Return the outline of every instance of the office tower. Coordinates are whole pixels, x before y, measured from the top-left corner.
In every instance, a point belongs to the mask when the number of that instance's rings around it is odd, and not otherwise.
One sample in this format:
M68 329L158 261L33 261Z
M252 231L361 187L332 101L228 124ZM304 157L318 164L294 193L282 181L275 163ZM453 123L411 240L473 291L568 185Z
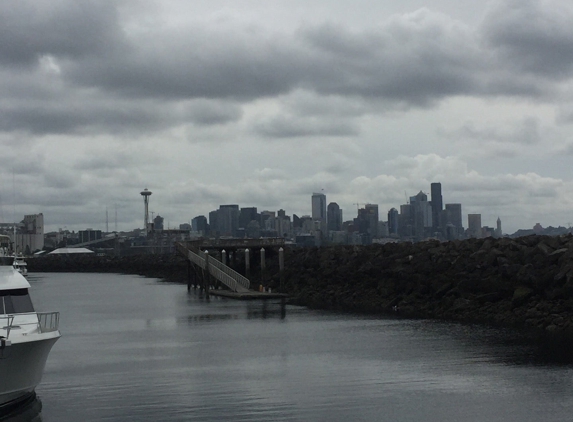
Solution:
M398 211L394 208L391 208L388 212L388 229L389 235L396 235L398 234L399 220L399 215Z
M289 238L292 237L292 225L290 217L286 215L285 211L281 209L277 212L277 216L275 220L275 229L279 237Z
M353 221L354 231L360 234L365 236L369 234L369 216L365 208L360 208L357 213L357 217Z
M501 221L501 220L498 216L497 222L497 226L495 232L496 237L501 237L503 236L502 232Z
M432 227L432 209L430 204L427 200L427 195L421 191L417 195L411 198L411 204L413 208L414 230L414 235L420 239L426 237L428 229Z
M342 231L342 211L336 202L330 202L327 207L327 227L328 231Z
M207 220L207 219L203 214L192 219L191 223L193 231L201 234L202 235L207 235L209 232L209 226Z
M368 223L368 232L372 238L377 238L379 234L378 231L379 214L378 209L378 204L365 204L365 208L366 216Z
M461 204L458 203L454 204L445 204L445 208L447 212L447 219L446 223L450 223L459 230L463 230L462 217L462 208Z
M219 236L228 236L232 237L236 236L236 234L239 224L239 206L235 204L229 205L220 205L219 207L217 219L218 226Z
M318 225L319 229L325 234L327 228L326 225L326 219L327 215L326 210L326 196L321 193L312 193L312 203L311 201L312 208L312 220L319 222Z
M478 238L482 237L481 234L482 230L481 219L481 214L468 214L468 233L470 237L474 237Z
M270 231L275 230L275 226L276 212L272 211L265 210L260 213L261 219L260 218L260 223L261 229L268 231Z
M441 191L441 183L431 183L431 197L432 219L432 226L436 232L440 226L441 227L442 223L440 220L441 212L443 208L442 196Z
M210 234L215 237L219 237L219 223L218 225L219 217L219 213L218 209L213 211L209 212L209 220Z
M405 237L410 237L413 235L414 219L414 209L412 204L404 204L400 206L400 211L398 228L400 236Z
M245 229L250 222L253 221L260 221L260 217L257 212L257 208L255 207L245 207L240 209L239 220L239 228L241 228Z
M153 229L159 231L164 229L164 218L159 215L157 215L153 220Z

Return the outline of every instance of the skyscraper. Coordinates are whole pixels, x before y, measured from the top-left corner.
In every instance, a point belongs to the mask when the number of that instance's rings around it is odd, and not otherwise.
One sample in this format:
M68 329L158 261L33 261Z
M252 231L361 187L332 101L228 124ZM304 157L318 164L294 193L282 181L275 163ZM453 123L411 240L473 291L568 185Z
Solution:
M377 204L365 204L365 209L368 222L368 232L371 236L371 238L377 238L379 234L378 231L379 213Z
M327 227L328 231L342 231L342 211L337 203L332 202L327 205Z
M431 183L431 197L432 219L432 227L436 232L440 226L444 223L440 221L441 212L443 208L443 204L441 190L441 183Z
M398 211L394 208L391 208L388 212L388 229L389 235L397 235L398 233L398 227L399 215Z
M207 221L207 219L203 214L192 219L192 230L201 234L201 235L205 235L209 234L209 227Z
M472 237L481 238L482 225L481 224L481 214L468 214L468 228L469 236Z
M239 228L245 229L251 221L259 221L260 217L257 212L257 207L244 207L240 208L239 219Z
M219 235L222 236L236 236L236 232L239 226L239 206L235 204L230 205L220 205L219 207L217 219Z
M447 219L446 223L451 223L455 227L460 230L463 228L462 217L462 205L458 203L453 204L445 204L445 208L447 212Z
M327 215L326 208L326 196L321 193L312 193L312 216L313 221L319 222L319 226L321 231L325 233L327 229L326 222Z

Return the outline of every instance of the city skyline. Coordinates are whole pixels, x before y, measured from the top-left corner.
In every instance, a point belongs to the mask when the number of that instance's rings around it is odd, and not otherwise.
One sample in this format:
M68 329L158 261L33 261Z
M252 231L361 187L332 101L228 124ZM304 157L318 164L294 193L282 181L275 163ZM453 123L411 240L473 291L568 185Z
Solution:
M378 204L381 215L422 190L430 196L430 183L439 180L444 185L443 202L463 203L465 213L481 214L483 223L493 227L500 216L506 233L535 226L568 226L573 220L573 176L569 166L573 156L572 40L573 5L553 0L495 0L479 2L404 0L313 1L145 0L39 2L21 0L0 11L0 140L4 149L0 161L0 223L10 223L19 215L44 213L46 230L106 227L106 209L117 230L130 230L143 224L141 189L152 191L149 214L162 214L165 227L174 227L226 203L255 204L262 209L283 209L298 215L309 212L307 193L323 192L348 213L359 203Z

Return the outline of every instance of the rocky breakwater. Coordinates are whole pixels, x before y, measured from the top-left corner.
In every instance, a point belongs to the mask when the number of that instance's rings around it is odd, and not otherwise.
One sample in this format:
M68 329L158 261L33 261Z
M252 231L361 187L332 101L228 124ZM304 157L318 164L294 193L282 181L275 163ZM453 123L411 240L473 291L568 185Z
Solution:
M568 235L559 237L531 236L514 239L473 239L443 243L433 241L364 246L343 246L290 250L286 258L284 285L295 303L315 308L374 313L398 313L405 316L472 322L539 329L545 332L573 333L573 237Z
M32 273L37 272L100 272L130 274L135 274L162 279L166 281L183 283L187 283L187 264L184 258L173 254L167 255L138 255L118 257L87 255L51 255L27 260L28 271Z

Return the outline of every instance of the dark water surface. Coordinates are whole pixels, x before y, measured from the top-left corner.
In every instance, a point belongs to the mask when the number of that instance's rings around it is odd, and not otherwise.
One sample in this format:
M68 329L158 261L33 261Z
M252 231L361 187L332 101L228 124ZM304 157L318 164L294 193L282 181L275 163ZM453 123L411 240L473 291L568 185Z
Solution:
M51 352L42 383L36 390L43 405L41 420L45 422L87 421L471 421L568 421L573 419L573 366L535 364L535 349L512 340L507 332L486 328L434 322L365 317L318 312L274 302L245 302L213 298L208 302L197 291L187 295L186 287L134 276L106 274L31 274L32 295L36 308L41 311L57 310L61 312L60 328L63 335Z

